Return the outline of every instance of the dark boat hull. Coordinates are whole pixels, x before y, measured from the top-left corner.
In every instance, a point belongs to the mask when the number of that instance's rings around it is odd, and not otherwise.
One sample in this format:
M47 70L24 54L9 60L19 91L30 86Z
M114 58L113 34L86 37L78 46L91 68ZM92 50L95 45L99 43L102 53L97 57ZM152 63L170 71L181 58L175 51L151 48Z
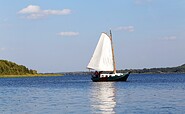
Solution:
M111 81L109 82L116 81L127 81L127 79L129 76L130 72L129 72L127 73L126 73L120 76L106 77L93 77L90 79L94 82L108 82Z

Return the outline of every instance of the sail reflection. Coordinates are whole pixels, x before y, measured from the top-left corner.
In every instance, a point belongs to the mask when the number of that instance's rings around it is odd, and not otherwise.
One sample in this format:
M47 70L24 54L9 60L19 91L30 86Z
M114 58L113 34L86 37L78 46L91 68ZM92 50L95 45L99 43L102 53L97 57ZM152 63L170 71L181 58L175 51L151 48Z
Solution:
M110 114L115 113L115 110L114 109L116 105L115 96L115 92L114 83L112 82L102 82L104 83L100 82L101 83L96 82L98 83L93 83L91 91L91 105L93 113L99 113L106 114L106 113Z

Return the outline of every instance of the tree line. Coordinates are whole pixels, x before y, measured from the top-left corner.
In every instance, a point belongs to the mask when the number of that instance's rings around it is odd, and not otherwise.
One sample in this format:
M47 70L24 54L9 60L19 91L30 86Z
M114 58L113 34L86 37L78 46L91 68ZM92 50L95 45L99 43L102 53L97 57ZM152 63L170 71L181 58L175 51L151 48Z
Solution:
M0 60L0 75L24 75L33 74L37 74L37 71L35 70L29 69L26 67L22 65L19 65L13 62L5 60Z
M149 73L154 74L161 74L165 73L163 74L168 73L185 73L185 64L183 64L183 65L175 67L171 67L161 68L154 68L146 69L148 68L140 69L130 69L120 70L117 72L123 72L124 73L130 71L132 72L130 73L146 73L151 74Z

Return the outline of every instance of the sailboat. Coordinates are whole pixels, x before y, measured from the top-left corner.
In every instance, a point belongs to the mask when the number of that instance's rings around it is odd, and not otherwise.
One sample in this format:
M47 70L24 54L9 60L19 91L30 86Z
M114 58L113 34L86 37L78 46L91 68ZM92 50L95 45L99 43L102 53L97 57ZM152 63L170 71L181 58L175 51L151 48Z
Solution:
M116 70L116 64L114 54L114 50L112 38L112 34L110 30L110 35L107 35L107 34L103 32L101 35L99 40L92 57L88 65L87 66L88 69L92 69L97 71L96 72L92 74L92 78L91 78L93 82L111 81L127 81L128 75L129 77L130 72L126 73L117 73Z

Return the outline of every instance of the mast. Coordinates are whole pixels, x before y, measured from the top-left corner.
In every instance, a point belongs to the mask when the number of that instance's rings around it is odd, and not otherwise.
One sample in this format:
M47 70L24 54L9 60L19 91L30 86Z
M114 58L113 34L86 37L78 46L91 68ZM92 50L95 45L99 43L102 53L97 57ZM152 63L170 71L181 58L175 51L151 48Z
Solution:
M114 50L113 43L111 29L110 32L110 38L111 42L112 52L113 64L113 68L114 68L113 72L115 75L116 71L116 64L114 54Z

